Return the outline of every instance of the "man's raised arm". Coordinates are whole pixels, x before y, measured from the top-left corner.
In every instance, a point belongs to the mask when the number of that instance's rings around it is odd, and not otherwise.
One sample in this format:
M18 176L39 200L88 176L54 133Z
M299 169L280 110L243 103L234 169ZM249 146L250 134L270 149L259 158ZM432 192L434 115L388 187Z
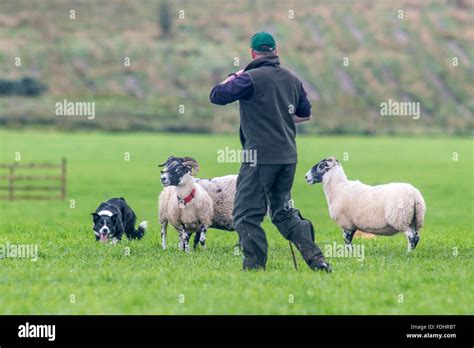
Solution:
M210 94L210 102L219 105L224 105L235 101L241 99L250 99L253 95L254 90L252 81L249 75L240 70L236 73L232 74L226 79L220 83L215 86L212 90Z

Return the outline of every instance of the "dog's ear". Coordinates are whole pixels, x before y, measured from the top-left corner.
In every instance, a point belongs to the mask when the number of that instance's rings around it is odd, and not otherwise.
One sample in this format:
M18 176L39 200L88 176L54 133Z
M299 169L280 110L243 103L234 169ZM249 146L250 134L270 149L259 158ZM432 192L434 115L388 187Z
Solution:
M94 212L95 213L91 213L91 214L93 218L93 221L95 224L100 217L100 215Z
M118 214L114 214L111 216L111 220L114 226L117 222L118 218Z

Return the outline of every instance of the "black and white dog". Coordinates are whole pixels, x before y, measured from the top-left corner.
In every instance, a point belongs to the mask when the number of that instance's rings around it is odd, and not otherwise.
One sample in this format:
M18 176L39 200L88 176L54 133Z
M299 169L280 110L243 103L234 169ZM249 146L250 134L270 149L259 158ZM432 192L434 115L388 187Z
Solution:
M146 221L141 222L137 230L135 230L136 216L134 212L127 203L124 198L120 197L121 198L113 198L100 204L95 213L91 214L93 218L93 230L95 235L96 241L106 242L110 240L114 243L120 241L124 232L128 239L140 239L143 237L148 226L148 222Z

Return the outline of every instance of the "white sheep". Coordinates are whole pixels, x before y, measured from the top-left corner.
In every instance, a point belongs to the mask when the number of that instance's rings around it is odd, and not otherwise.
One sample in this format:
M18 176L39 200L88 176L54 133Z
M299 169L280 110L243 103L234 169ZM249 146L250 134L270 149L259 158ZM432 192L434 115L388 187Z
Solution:
M231 231L235 231L232 216L236 187L237 175L227 175L225 176L217 177L210 179L206 179L194 178L194 181L207 191L213 202L213 213L212 222L209 227L222 230ZM167 222L166 218L165 208L168 204L159 204L159 220L161 224L162 248L166 249ZM164 188L160 195L159 202L168 201L170 197L176 197L173 185ZM184 158L170 156L166 162L161 166L166 167L174 161L182 162ZM239 242L236 247L240 246Z
M170 223L179 232L179 248L187 252L190 252L189 241L191 234L195 232L194 247L195 249L200 242L205 249L206 243L206 233L208 228L211 224L214 213L214 205L212 199L203 187L197 183L191 175L193 168L197 172L199 168L197 162L193 159L188 157L182 158L178 158L170 156L165 164L161 174L161 181L165 188L159 196L159 204L158 213L161 226L162 248L166 249L166 240L167 224Z
M306 181L310 184L322 182L328 205L330 216L343 230L343 234L346 245L351 246L353 236L356 230L372 233L378 235L393 235L402 231L408 239L408 251L414 250L420 239L418 234L423 224L426 208L424 200L420 192L410 184L404 183L393 183L375 186L370 186L357 181L348 180L340 163L333 156L319 162L305 174Z
M225 175L227 176L217 177L210 179L201 179L197 178L194 180L205 189L212 199L214 204L214 212L212 224L210 227L213 228L230 231L234 231L232 215L236 190L237 175Z

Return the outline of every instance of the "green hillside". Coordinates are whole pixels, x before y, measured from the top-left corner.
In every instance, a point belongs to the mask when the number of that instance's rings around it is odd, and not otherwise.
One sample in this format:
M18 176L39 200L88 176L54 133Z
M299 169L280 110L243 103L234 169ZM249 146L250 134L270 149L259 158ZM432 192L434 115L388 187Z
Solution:
M282 63L301 77L313 103L313 121L301 128L302 132L337 133L435 133L472 134L473 127L474 91L473 83L474 67L474 1L317 1L313 0L287 1L237 0L167 1L168 16L162 1L53 1L1 0L0 6L0 78L13 80L28 76L46 85L48 89L38 97L0 96L0 123L1 127L45 126L66 129L81 128L111 130L150 130L235 132L238 121L237 104L223 108L209 104L208 96L213 85L226 77L228 73L243 68L249 61L249 37L256 31L265 30L275 34ZM64 99L75 101L95 101L97 117L93 120L79 117L63 117L54 115L55 103ZM408 117L380 117L380 103L388 100L421 102L421 117L418 121ZM159 24L170 20L170 33L166 35ZM21 57L21 66L15 66L15 57ZM235 57L239 58L241 66L234 66ZM70 19L71 10L75 11L75 19ZM349 66L344 65L344 57L348 58ZM127 56L131 66L125 66ZM184 106L184 113L180 113L180 105Z

